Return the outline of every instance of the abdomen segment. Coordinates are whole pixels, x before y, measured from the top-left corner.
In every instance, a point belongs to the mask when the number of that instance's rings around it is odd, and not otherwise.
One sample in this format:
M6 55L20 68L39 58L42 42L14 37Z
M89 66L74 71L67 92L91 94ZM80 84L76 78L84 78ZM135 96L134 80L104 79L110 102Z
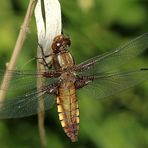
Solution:
M77 141L78 136L79 124L79 113L78 102L76 96L76 92L74 84L72 82L68 82L60 85L58 94L57 98L57 101L59 117L61 124L64 130L67 135L72 141L73 142Z

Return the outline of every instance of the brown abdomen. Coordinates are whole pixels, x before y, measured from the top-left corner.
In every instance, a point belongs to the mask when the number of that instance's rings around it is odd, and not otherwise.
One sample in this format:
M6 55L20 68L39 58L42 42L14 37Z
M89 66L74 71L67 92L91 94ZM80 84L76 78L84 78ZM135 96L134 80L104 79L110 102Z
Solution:
M59 88L59 92L57 98L57 102L59 117L61 124L64 130L67 135L72 141L73 142L77 141L78 136L79 124L79 113L78 102L76 96L76 92L75 87L73 83L74 82L66 82L68 83L61 84L61 86Z

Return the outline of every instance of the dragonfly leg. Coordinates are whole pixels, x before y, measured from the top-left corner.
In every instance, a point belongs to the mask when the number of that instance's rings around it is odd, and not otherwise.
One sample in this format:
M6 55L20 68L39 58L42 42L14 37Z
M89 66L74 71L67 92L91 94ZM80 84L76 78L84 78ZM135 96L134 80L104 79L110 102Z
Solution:
M41 59L42 61L39 62L49 69L52 68L52 64L47 62L46 58L47 58L53 55L53 53L46 55L45 54L43 48L43 46L42 45L38 43L39 48L41 49L42 57L37 57L37 59Z

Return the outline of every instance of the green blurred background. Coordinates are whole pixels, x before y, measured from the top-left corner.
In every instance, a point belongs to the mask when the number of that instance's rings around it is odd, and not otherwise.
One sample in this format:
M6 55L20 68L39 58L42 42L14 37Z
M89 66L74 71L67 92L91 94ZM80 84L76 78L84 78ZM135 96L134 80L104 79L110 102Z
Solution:
M45 125L47 137L48 147L57 148L70 148L68 147L82 148L148 148L148 84L144 84L136 87L114 97L107 99L97 100L87 97L84 92L79 96L80 120L80 124L79 141L76 143L71 143L64 133L59 121L55 104L54 108L48 111L46 116ZM104 52L108 51L145 32L148 32L148 0L68 0L60 0L62 8L62 12L64 33L69 35L72 41L72 45L70 49L76 59L77 63ZM0 67L1 69L5 68L5 63L9 61L16 41L17 36L27 8L28 1L24 0L9 0L5 1L1 1L0 8L0 37L1 35L0 44ZM0 148L36 148L40 147L40 143L38 131L37 116L33 116L28 118L5 120L0 122ZM17 66L19 68L29 59L36 56L37 38L34 19L33 17L28 35L22 50ZM135 62L146 63L148 56L148 52L145 52L140 59ZM28 68L36 70L35 64L28 64Z

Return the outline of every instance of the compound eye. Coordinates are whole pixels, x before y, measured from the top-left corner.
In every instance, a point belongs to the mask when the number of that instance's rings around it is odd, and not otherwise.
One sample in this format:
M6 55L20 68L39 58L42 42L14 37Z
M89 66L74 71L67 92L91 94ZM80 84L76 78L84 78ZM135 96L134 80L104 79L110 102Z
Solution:
M67 46L70 46L70 42L71 43L69 38L64 37L63 35L60 35L56 37L53 39L53 42L51 47L54 53L58 53L63 50L67 50Z
M61 45L59 42L57 43L53 43L52 46L51 46L54 53L57 53Z
M56 45L57 47L61 47L59 46L62 44L58 43Z

